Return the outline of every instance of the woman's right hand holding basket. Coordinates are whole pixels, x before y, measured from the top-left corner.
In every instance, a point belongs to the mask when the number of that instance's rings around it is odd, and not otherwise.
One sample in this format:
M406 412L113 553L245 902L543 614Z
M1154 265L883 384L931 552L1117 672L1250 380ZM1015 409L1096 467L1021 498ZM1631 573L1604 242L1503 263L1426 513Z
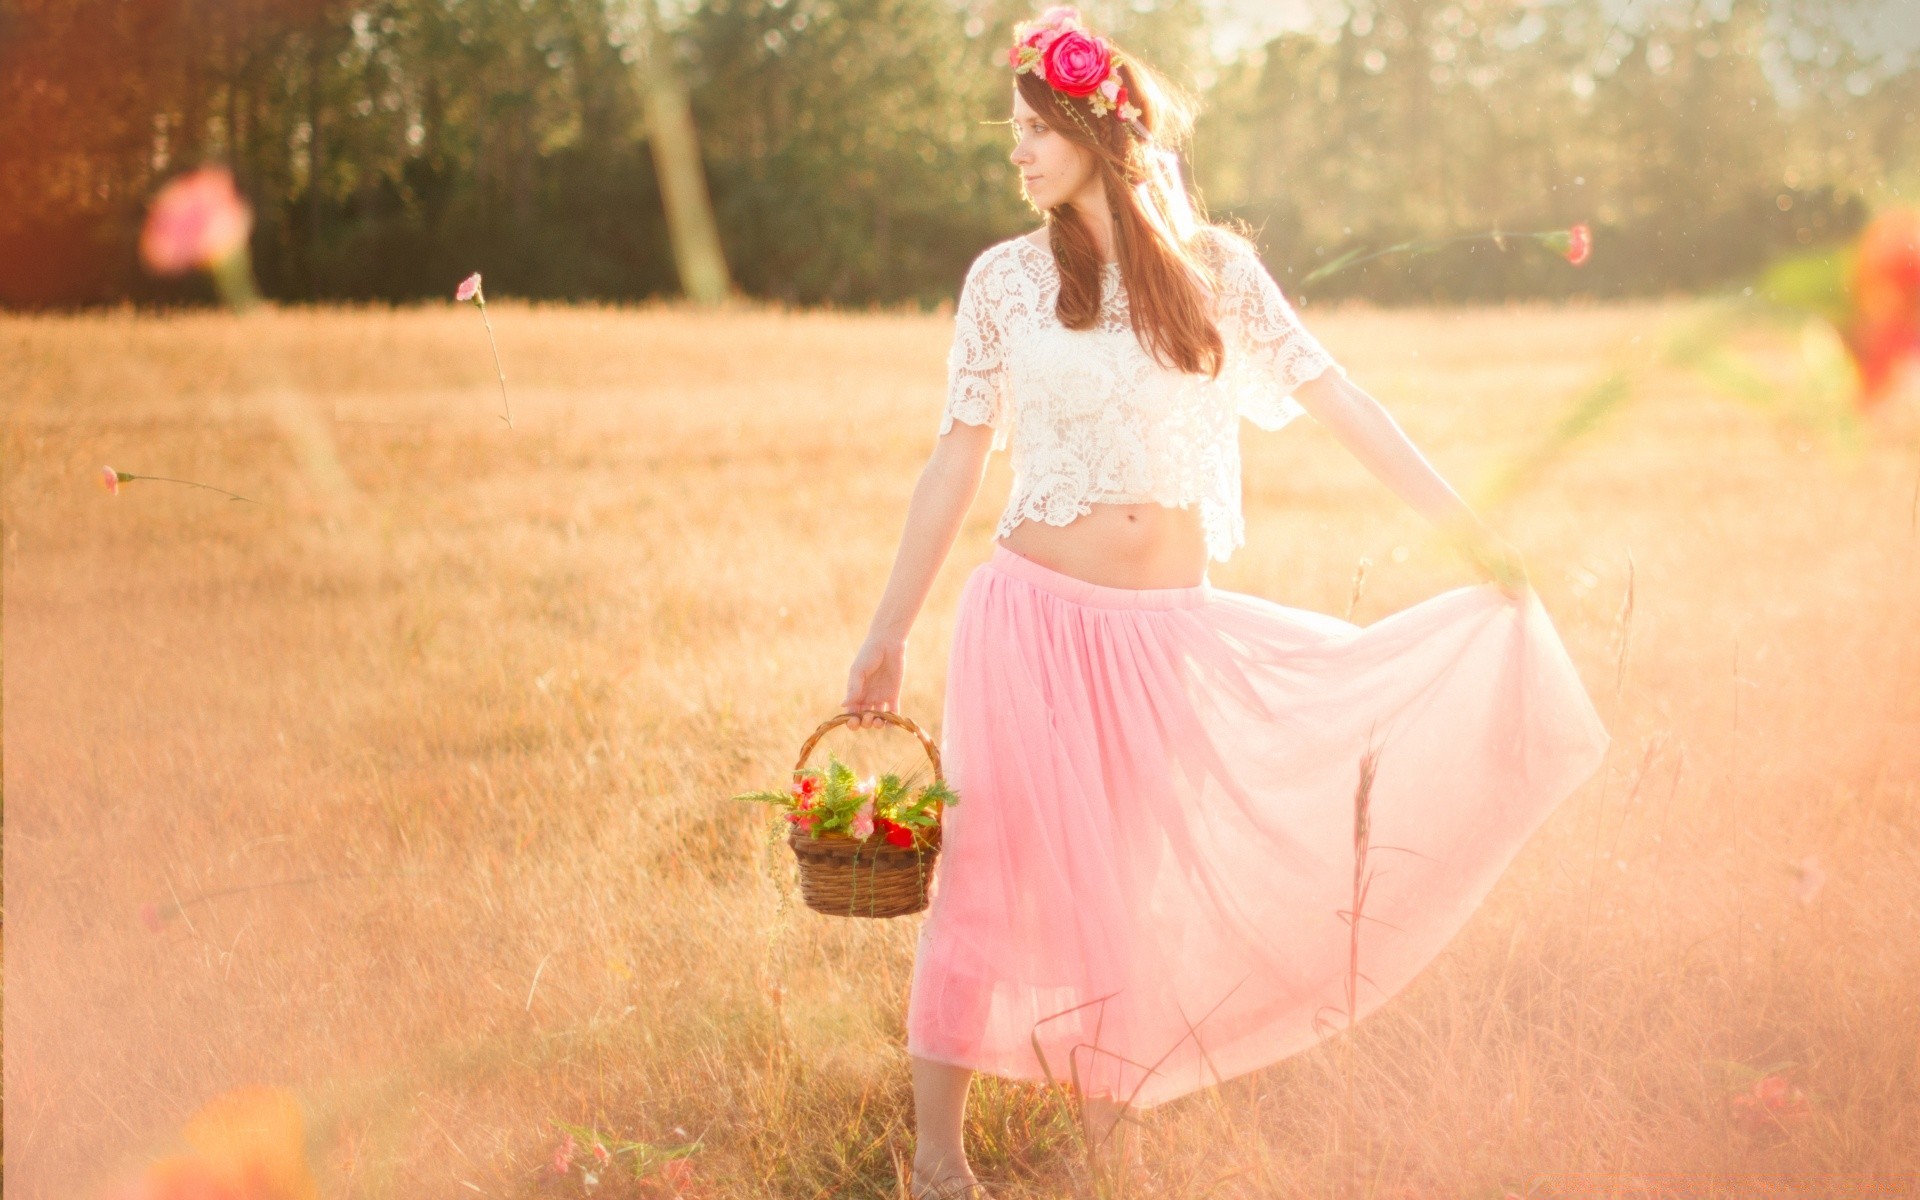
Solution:
M869 636L857 653L850 669L846 696L842 705L842 710L864 714L876 710L898 713L904 670L905 642ZM879 718L859 714L845 724L847 728L860 729L876 727L886 723Z

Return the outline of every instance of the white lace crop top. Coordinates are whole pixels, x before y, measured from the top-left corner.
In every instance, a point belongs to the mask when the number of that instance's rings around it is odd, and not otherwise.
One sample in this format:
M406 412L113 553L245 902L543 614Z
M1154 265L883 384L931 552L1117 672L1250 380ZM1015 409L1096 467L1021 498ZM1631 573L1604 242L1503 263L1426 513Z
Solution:
M1301 323L1249 241L1212 229L1222 287L1213 313L1227 350L1219 378L1181 372L1155 361L1132 329L1119 265L1105 264L1098 327L1077 332L1061 326L1055 312L1059 280L1052 252L1021 236L989 246L971 263L958 301L940 435L959 422L994 427L993 451L1012 445L1013 485L995 535L1004 537L1023 519L1064 527L1099 502L1155 502L1181 508L1199 504L1211 560L1225 561L1244 540L1238 434L1241 415L1264 429L1278 429L1303 411L1290 393L1328 368L1347 373Z

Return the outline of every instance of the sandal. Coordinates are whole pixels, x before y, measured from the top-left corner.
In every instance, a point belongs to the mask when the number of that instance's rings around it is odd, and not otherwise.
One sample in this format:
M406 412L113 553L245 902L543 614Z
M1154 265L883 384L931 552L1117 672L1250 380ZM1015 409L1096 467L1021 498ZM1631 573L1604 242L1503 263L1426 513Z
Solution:
M936 1182L924 1184L917 1172L910 1172L909 1190L913 1200L994 1200L993 1196L981 1182L957 1176L947 1176Z

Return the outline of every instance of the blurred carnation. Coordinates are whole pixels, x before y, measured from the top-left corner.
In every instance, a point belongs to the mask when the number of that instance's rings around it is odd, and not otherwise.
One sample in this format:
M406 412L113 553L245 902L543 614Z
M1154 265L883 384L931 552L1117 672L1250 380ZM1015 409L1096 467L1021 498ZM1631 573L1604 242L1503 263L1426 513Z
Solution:
M570 1171L577 1148L577 1144L571 1133L567 1133L560 1144L554 1150L549 1164L556 1175L565 1175Z
M160 190L150 207L140 238L140 255L149 269L161 275L177 274L197 268L211 268L244 249L252 226L252 210L236 191L232 176L226 167L209 165L173 179Z
M850 836L859 840L864 840L873 834L875 826L875 802L870 798L862 804L853 817L848 831Z

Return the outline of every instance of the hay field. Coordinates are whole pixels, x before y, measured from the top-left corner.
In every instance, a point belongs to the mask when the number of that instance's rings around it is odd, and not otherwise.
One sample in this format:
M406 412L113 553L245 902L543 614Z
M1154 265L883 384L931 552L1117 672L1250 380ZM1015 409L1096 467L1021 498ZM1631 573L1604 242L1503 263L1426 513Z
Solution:
M479 315L459 307L0 319L5 478L5 1159L13 1200L101 1196L179 1143L181 1124L208 1099L248 1083L291 1087L324 1197L579 1196L579 1176L551 1177L557 1120L688 1154L679 1176L634 1179L624 1153L595 1196L889 1197L912 1140L903 1019L918 918L853 922L780 904L791 855L766 853L766 814L727 797L781 780L808 731L836 709L938 419L950 317L493 305L516 427L506 428ZM1387 1197L1915 1195L1920 1132L1920 542L1914 512L1920 455L1909 433L1839 441L1718 398L1685 376L1654 375L1646 391L1489 518L1517 544L1615 739L1602 773L1552 817L1446 954L1355 1034L1147 1115L1148 1151L1167 1197L1383 1196ZM1680 311L1648 306L1310 314L1315 331L1463 486L1530 446L1617 349ZM1354 618L1365 622L1472 577L1322 431L1307 420L1276 434L1243 426L1249 542L1212 582L1338 614L1361 556L1373 562ZM968 1131L976 1168L1009 1199L1074 1195L1082 1169L1057 1093L981 1078ZM952 611L965 573L984 557L1009 478L1002 454L911 638L904 711L936 730ZM359 499L329 510L273 417L273 394L311 402ZM1809 1112L1768 1134L1735 1122L1728 1098L1771 1069L1804 1091ZM835 732L823 744L862 765L913 763L904 734ZM145 480L99 490L100 466L215 483L263 503ZM1826 879L1816 896L1796 864L1812 854Z

